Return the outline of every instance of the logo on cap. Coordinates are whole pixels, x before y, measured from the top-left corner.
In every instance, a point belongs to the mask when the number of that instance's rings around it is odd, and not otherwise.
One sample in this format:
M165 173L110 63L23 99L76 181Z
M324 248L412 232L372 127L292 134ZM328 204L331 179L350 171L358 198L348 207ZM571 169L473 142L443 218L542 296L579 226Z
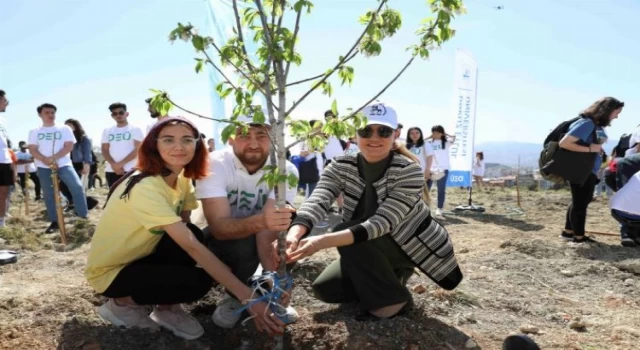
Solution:
M387 111L385 106L380 104L375 104L370 107L370 115L374 116L382 116L386 115Z

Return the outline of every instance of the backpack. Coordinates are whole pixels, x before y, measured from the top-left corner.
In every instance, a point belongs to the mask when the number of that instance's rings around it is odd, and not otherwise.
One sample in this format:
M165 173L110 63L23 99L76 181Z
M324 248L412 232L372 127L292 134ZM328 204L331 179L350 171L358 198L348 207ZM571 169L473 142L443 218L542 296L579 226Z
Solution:
M627 150L633 146L634 145L630 145L630 141L632 134L628 133L626 133L621 136L619 141L615 148L613 150L614 154L618 157L624 157Z
M559 148L559 142L568 131L572 124L582 118L582 116L580 116L561 123L552 130L545 139L543 145L543 149L541 152L538 162L541 176L546 180L555 183L562 183L566 180L560 176L547 173L542 170L545 165L551 161Z

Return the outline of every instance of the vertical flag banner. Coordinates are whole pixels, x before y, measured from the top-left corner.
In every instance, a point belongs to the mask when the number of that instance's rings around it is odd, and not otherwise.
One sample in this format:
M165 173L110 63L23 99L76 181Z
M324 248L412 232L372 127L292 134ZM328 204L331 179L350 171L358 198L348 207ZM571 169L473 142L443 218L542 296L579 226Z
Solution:
M478 72L477 63L470 53L457 49L455 58L454 99L454 133L456 139L450 150L450 169L447 181L447 187L468 187L472 185L472 168L475 156L474 153L474 145L476 110L477 84L477 76Z
M204 0L207 11L207 23L206 27L207 35L212 37L218 46L221 47L225 45L230 37L235 36L233 29L235 26L235 17L233 9L232 0ZM207 64L210 86L212 109L212 117L218 119L227 119L231 117L235 103L231 97L225 101L220 98L215 88L220 83L224 81L222 75L212 67ZM216 149L221 149L224 145L221 138L221 133L227 123L213 121L213 136L215 140ZM257 46L251 39L251 36L244 35L245 45L250 56L254 53ZM216 62L223 71L226 76L233 82L237 79L237 75L229 65L223 67ZM211 48L209 54L215 62L219 55ZM244 8L243 2L238 2L239 12ZM263 97L255 95L259 98Z

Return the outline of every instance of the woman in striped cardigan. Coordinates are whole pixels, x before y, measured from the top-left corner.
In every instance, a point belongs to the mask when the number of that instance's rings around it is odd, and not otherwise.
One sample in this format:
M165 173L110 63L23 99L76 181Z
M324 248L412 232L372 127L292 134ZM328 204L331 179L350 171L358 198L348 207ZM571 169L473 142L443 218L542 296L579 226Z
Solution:
M457 263L452 244L445 229L431 217L425 190L425 181L422 169L416 159L402 146L396 144L394 131L397 126L397 116L392 107L378 103L366 107L364 112L368 119L366 127L357 131L360 154L340 156L326 168L314 192L299 209L287 236L287 261L293 262L313 254L322 249L337 247L341 258L329 265L313 283L314 294L321 300L331 303L358 301L364 312L361 316L368 318L372 315L379 318L392 317L408 309L412 304L411 294L405 286L416 266L443 288L450 290L456 287L463 277ZM322 220L335 199L343 192L345 201L342 223L336 226L331 233L306 238L315 225Z

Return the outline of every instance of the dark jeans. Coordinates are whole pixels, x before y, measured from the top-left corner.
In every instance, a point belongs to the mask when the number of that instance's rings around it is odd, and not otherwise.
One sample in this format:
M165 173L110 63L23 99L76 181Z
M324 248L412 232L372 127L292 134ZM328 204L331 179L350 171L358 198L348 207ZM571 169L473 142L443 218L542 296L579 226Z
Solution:
M319 182L314 182L310 183L300 183L298 187L300 189L304 190L305 192L305 197L308 198L312 193L315 189L318 183Z
M448 177L449 170L445 170L444 173L445 175L440 179L436 181L437 191L437 208L439 209L443 209L446 197L446 184ZM429 179L427 182L428 189L431 190L433 184L433 180Z
M204 234L208 241L208 247L223 263L229 267L234 275L243 283L247 283L248 279L253 275L260 263L256 243L256 239L255 234L242 239L234 240L218 240L212 236L208 227L203 230Z
M204 297L213 286L213 280L202 268L196 267L196 263L166 232L157 245L155 251L148 256L131 263L121 270L109 287L102 294L109 298L118 298L130 296L138 305L167 305L194 302ZM193 224L187 224L189 228L199 241L203 242L203 232Z
M598 180L595 174L590 174L587 180L583 185L575 184L570 184L571 195L572 199L571 203L568 208L566 215L565 230L573 231L574 235L579 237L585 235L585 229L587 212L587 208L593 198L595 186Z
M123 176L124 175L119 175L114 172L106 172L105 175L107 183L109 187L109 188Z
M621 239L629 238L635 240L640 239L640 216L626 213L615 209L613 209L612 212L613 217L620 223L620 229Z
M36 172L32 172L34 173L29 173L29 178L34 184L36 197L39 198L41 197L41 187L39 179ZM25 173L20 173L18 174L19 178L19 183L23 191L27 190L26 189L26 177Z
M375 310L383 307L406 302L411 299L411 294L405 286L414 269L414 265L390 236L386 235L373 240L337 248L341 258L331 263L316 279L312 285L315 296L320 300L327 303L341 303L359 301L360 307L366 310ZM334 232L338 230L339 225L334 228Z

